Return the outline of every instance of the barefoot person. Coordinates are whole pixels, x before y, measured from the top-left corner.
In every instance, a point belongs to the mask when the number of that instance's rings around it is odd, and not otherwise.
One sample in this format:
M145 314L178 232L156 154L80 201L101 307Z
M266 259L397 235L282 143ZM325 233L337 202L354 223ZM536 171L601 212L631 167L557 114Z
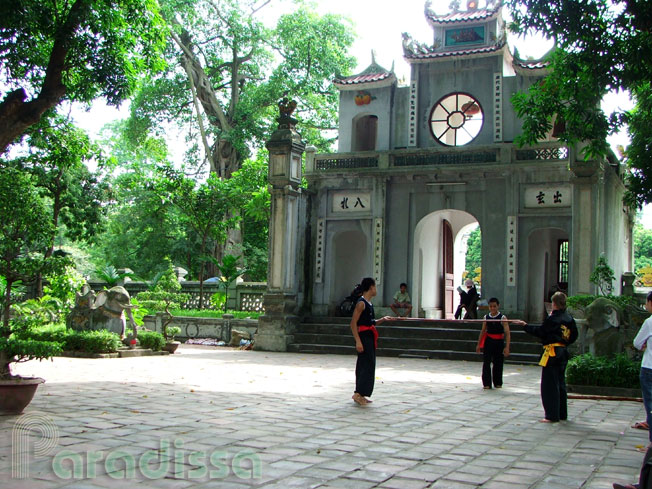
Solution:
M350 325L355 342L357 357L355 373L356 377L356 386L352 398L358 405L365 405L371 402L368 398L372 395L375 377L375 363L378 334L375 325L385 321L388 317L384 317L376 321L373 306L370 301L376 294L376 286L374 278L364 278L361 283L363 293L358 301L354 310Z
M484 389L492 389L492 384L496 388L502 388L503 382L503 368L504 358L510 355L510 331L506 316L499 311L499 300L493 296L488 302L490 313L484 316L484 320L476 349L476 353L483 353L483 357L482 380Z
M540 338L544 351L539 363L542 367L541 386L541 395L545 416L541 421L549 423L567 419L567 395L565 379L565 371L569 357L566 347L571 344L577 339L578 333L574 318L566 310L566 294L557 291L552 297L552 312L544 321L541 326L528 325L521 321L517 324L524 324L526 332Z

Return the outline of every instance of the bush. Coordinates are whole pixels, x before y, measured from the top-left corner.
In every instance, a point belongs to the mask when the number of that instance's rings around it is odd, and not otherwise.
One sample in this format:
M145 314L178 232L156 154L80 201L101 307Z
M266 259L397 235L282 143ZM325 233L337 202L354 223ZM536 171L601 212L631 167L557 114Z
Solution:
M166 341L162 334L152 331L138 331L138 339L140 342L140 347L150 349L153 351L160 351L163 347L165 345Z
M603 297L610 300L623 309L630 306L632 307L641 308L641 306L636 298L631 296L618 296L610 295L606 296L590 295L575 295L567 297L567 307L583 310L599 297Z
M81 351L91 353L115 353L122 345L120 338L117 334L106 330L90 331L75 331L69 330L65 338L64 350L73 351Z
M566 380L568 384L599 386L619 387L640 389L639 375L640 373L640 361L631 360L625 353L618 354L610 357L599 357L588 353L571 358L566 369Z

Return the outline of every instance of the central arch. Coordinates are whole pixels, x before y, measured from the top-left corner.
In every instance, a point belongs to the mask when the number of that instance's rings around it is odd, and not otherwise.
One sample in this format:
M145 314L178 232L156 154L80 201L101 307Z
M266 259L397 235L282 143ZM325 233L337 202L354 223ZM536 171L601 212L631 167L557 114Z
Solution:
M452 317L458 301L457 294L453 293L451 302L451 290L460 285L462 281L463 261L460 265L461 246L464 246L464 240L460 238L473 226L478 226L478 221L474 216L464 211L450 209L432 212L421 219L415 227L413 255L415 259L413 265L413 275L415 282L412 287L413 291L413 314L418 314L421 310L426 318L437 318ZM452 243L452 250L447 250L444 243ZM450 230L450 238L444 238Z

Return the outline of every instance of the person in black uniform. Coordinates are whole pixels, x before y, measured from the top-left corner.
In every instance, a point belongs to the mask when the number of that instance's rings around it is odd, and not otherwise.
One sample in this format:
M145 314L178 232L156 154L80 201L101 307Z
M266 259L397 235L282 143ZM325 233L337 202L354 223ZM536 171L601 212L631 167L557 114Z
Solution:
M484 389L492 389L492 380L494 388L502 388L503 382L503 368L504 358L510 355L510 332L507 317L498 311L499 301L497 298L493 297L488 300L490 313L484 316L484 320L476 349L477 354L483 352L483 359L482 380Z
M460 303L454 315L455 319L459 319L462 318L462 309L465 309L464 319L477 319L477 303L480 298L474 283L471 279L466 279L465 284L467 291L462 290L459 286L458 291L460 295Z
M350 325L354 337L357 354L357 359L355 372L356 378L356 386L352 398L358 405L364 405L373 402L367 398L372 395L375 378L375 357L378 335L375 325L386 321L389 317L384 317L376 321L373 306L370 301L376 294L376 284L374 278L364 278L360 284L363 292L355 307Z
M578 331L574 319L566 310L566 295L562 292L556 292L552 297L552 312L544 321L541 326L528 325L521 321L520 324L525 325L525 332L540 338L544 351L539 363L542 367L541 386L541 395L545 416L542 422L556 422L567 419L567 393L565 379L565 371L569 357L566 347L571 344L577 339Z

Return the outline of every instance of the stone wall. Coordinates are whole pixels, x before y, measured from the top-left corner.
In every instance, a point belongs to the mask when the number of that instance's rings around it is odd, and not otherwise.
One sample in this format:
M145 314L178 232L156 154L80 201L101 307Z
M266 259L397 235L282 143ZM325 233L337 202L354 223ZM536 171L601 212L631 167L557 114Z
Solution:
M175 338L179 340L184 340L192 338L213 338L224 341L228 344L231 338L231 331L234 329L248 332L252 338L258 326L258 319L205 318L175 316L169 326L178 326L182 330ZM163 312L158 314L145 316L144 321L144 326L149 330L156 331L162 333L162 326L166 316Z
M234 282L229 288L227 308L231 310L263 312L263 295L266 289L266 282ZM180 281L182 288L181 292L190 295L190 300L182 305L182 309L198 309L200 288L198 281ZM149 290L149 284L145 282L135 281L129 281L118 283L126 288L132 298L140 292ZM210 297L215 293L224 290L217 284L212 282L210 283L204 283L204 309L212 309L210 302ZM106 283L101 281L90 281L89 284L94 291L97 292L107 287Z

